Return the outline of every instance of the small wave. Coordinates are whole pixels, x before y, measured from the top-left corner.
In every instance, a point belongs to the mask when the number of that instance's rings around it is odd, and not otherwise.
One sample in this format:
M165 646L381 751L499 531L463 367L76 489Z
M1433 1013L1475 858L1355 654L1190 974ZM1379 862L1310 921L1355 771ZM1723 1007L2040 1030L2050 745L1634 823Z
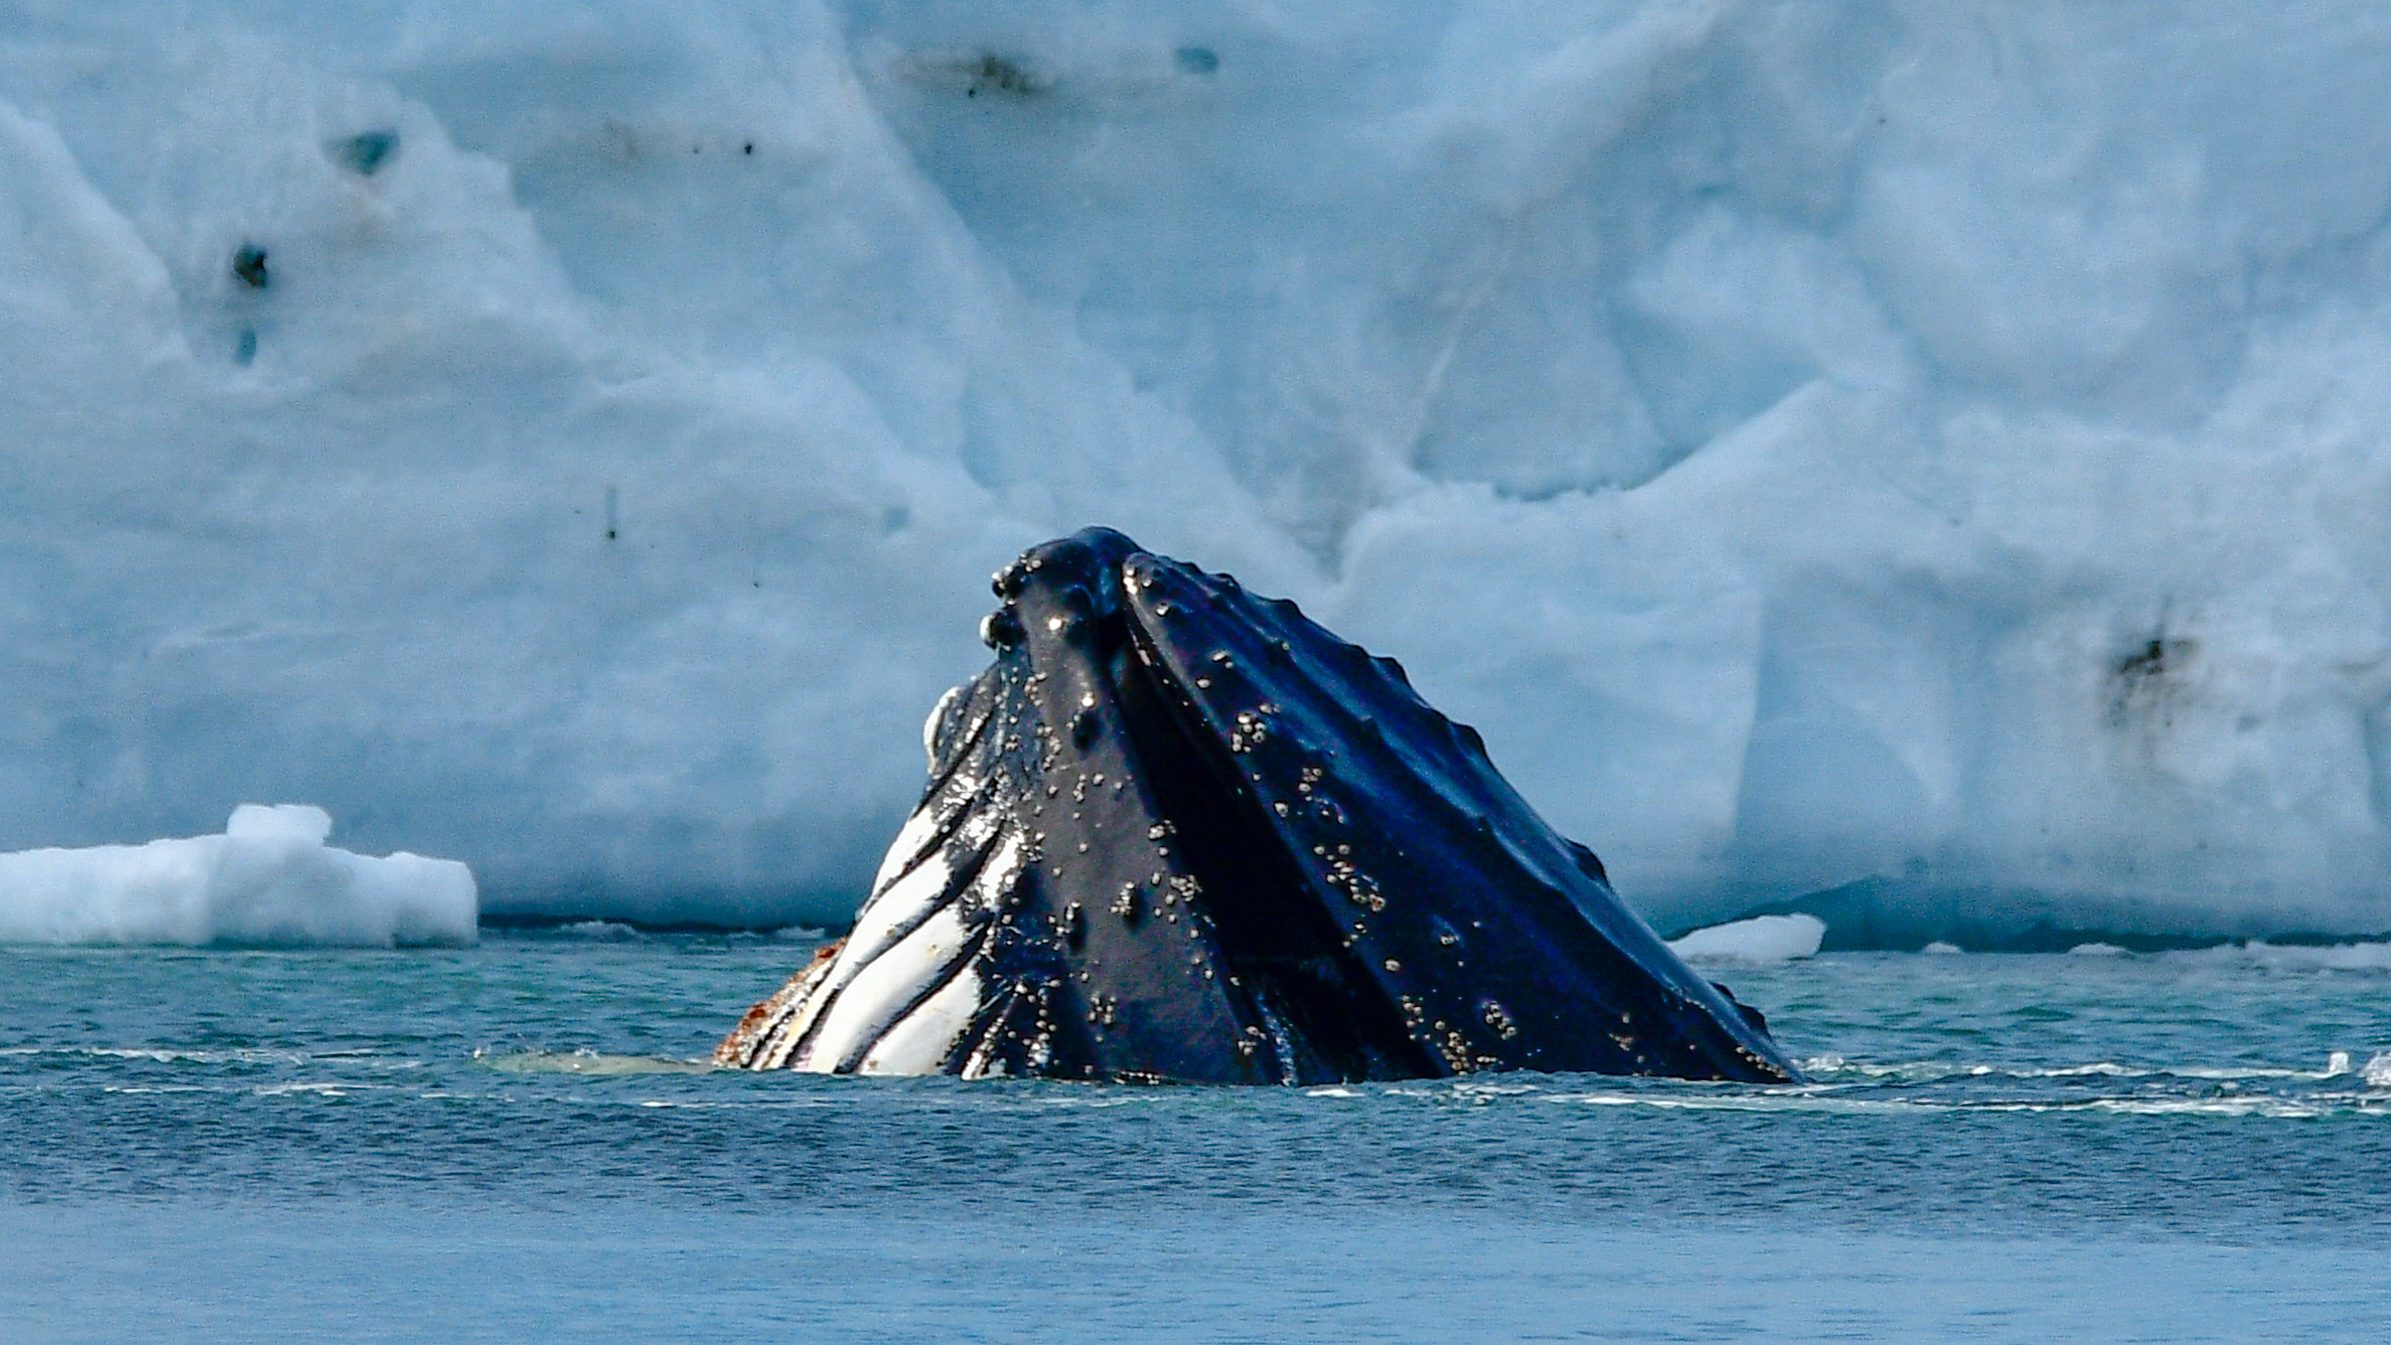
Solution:
M1852 1062L1835 1055L1811 1056L1796 1062L1813 1081L1823 1083L1854 1079L1870 1082L1931 1083L1957 1079L2008 1079L2025 1081L2097 1078L2130 1079L2180 1079L2212 1084L2267 1080L2318 1082L2352 1074L2350 1052L2332 1052L2321 1070L2276 1066L2206 1066L2196 1065L2140 1066L2107 1061L2047 1066L2018 1066L1940 1061L1900 1062ZM2387 1080L2391 1080L2391 1052L2369 1061L2368 1070L2381 1066Z
M614 1055L584 1049L565 1053L534 1051L492 1054L477 1050L473 1056L488 1068L507 1073L536 1074L558 1073L593 1077L617 1077L665 1073L710 1073L720 1068L709 1061L646 1056Z
M2204 962L2285 971L2391 971L2391 942L2356 942L2340 944L2273 944L2260 939L2203 949L2170 951L2159 955L2169 962L2195 964Z
M2301 1119L2341 1114L2391 1116L2391 1101L2369 1094L2252 1094L2201 1097L2157 1096L2073 1098L1865 1097L1812 1089L1789 1089L1758 1093L1726 1093L1710 1095L1636 1091L1556 1092L1539 1100L1553 1104L1611 1107L1639 1107L1665 1111L1804 1112L1851 1115L1986 1112L1997 1113L2093 1113L2152 1116L2196 1115Z
M307 1056L295 1051L248 1048L228 1050L183 1050L160 1048L80 1047L53 1048L57 1053L108 1059L145 1060L160 1063L271 1065L296 1065L304 1062Z

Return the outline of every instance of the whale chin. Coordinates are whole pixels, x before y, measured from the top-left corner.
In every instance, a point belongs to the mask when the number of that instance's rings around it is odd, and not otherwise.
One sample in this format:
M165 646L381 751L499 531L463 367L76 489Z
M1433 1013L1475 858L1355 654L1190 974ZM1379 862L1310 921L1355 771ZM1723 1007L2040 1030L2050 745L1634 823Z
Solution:
M931 783L891 847L851 932L750 1012L715 1053L726 1066L825 1072L1285 1084L1442 1076L1505 1068L1784 1082L1796 1074L1757 1015L1690 970L1616 897L1591 851L1554 833L1494 770L1475 731L1447 720L1413 693L1399 665L1341 641L1286 602L1252 597L1232 580L1145 552L1119 533L1093 528L1030 550L994 579L1002 606L981 625L996 662L942 699L925 726Z

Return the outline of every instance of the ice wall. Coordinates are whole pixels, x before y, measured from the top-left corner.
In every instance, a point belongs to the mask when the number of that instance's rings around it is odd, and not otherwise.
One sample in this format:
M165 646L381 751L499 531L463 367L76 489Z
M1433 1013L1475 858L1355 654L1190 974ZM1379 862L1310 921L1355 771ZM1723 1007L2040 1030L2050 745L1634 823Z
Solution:
M14 4L0 22L0 846L101 842L192 828L241 796L324 799L361 843L467 856L495 907L774 924L841 917L918 783L912 731L940 689L974 669L983 575L1024 543L1097 521L1280 593L1407 664L1429 698L1482 728L1501 767L1663 924L1681 925L1822 889L1873 892L1911 912L2013 910L2079 928L2391 930L2391 477L2390 25L2372 5L1646 4L482 3Z
M234 810L223 834L73 849L48 848L0 854L0 942L87 944L213 944L374 947L475 943L478 934L476 885L466 864L403 853L373 858L326 845L330 815L308 805L244 805Z

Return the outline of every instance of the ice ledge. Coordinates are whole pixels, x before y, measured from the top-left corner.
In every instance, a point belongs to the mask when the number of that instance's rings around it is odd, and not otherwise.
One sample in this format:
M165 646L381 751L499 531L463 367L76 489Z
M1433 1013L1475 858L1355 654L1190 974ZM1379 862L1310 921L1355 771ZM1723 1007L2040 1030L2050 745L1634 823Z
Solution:
M385 947L419 945L471 945L477 939L478 891L466 864L401 852L376 858L326 846L332 819L323 809L305 805L242 805L232 813L225 834L76 849L47 848L0 854L0 941L23 943Z

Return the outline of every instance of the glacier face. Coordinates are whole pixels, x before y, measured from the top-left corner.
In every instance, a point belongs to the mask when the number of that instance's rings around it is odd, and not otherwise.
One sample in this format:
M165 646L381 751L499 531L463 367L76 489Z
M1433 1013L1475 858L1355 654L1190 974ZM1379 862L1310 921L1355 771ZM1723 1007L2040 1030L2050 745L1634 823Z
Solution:
M1868 880L1926 907L2032 909L2097 927L2234 932L2391 929L2391 228L2391 22L2369 5L1569 4L647 3L31 3L0 19L0 850L189 833L244 797L320 799L354 843L469 859L488 907L759 924L843 918L918 783L913 729L942 688L975 670L984 575L1025 544L1095 521L1299 601L1333 628L1403 659L1430 700L1483 729L1498 765L1663 925Z

